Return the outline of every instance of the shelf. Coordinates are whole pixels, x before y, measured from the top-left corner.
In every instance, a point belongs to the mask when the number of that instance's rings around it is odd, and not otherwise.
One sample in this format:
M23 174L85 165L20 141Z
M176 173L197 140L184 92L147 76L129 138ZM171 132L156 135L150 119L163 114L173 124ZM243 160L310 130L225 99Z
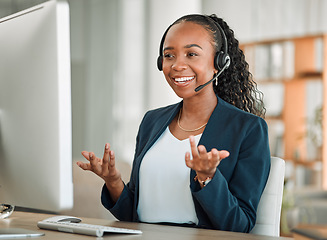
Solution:
M319 71L320 72L302 72L298 73L298 74L296 78L303 79L314 79L321 80L323 75L323 72Z
M264 79L260 79L256 80L257 84L275 84L287 82L292 81L312 80L314 80L321 81L322 77L323 77L322 72L303 72L305 73L300 73L291 78L269 79L271 78Z
M292 161L296 164L294 165L299 165L309 167L313 167L317 165L318 163L319 165L323 162L320 160L309 160L311 161L303 160L294 160Z
M269 128L269 132L272 155L279 156L285 159L293 159L292 162L296 165L311 169L315 168L317 164L320 164L323 178L322 183L323 188L327 190L327 135L324 129L319 129L319 126L327 126L327 107L323 103L327 101L327 34L316 34L318 35L300 36L290 38L274 39L241 44L253 78L264 95L264 101L267 111L266 118ZM326 143L322 147L322 153L317 150L315 139L311 138L312 130L316 128L317 136L321 133L322 141ZM316 109L320 109L323 105L322 112L323 120L322 124L315 125L312 119L315 115ZM294 160L294 156L298 156L299 159L307 159L299 161ZM317 160L318 156L322 156L322 160Z

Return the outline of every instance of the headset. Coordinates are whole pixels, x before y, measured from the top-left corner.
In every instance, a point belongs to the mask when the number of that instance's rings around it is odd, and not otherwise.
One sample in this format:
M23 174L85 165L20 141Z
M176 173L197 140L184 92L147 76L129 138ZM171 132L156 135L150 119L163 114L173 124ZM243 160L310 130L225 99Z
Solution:
M203 16L208 19L208 21L215 25L219 31L223 40L222 47L223 50L218 51L215 55L214 60L214 66L219 72L210 80L206 83L197 87L195 90L197 92L206 86L210 83L215 80L220 76L222 72L230 66L231 59L228 53L228 45L226 36L223 30L219 24L219 23L213 20L210 16L202 15ZM159 71L162 71L163 67L163 47L165 39L166 36L168 31L173 25L173 24L168 27L163 36L160 43L159 53L159 57L157 59L157 66Z

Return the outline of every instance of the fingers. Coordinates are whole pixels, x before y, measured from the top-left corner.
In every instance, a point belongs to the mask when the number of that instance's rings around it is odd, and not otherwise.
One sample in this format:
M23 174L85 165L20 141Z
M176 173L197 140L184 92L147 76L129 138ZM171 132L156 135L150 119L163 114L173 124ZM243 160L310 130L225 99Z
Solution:
M89 160L89 152L85 151L82 151L81 153L85 159Z
M115 167L115 156L114 152L110 149L110 144L106 142L104 150L103 158L97 158L93 152L83 151L82 152L83 157L87 160L89 161L89 163L77 162L77 165L84 170L89 170L93 172L99 176L103 178L106 178L110 176L113 176L118 173Z
M185 154L185 162L187 166L188 167L193 169L193 162L190 158L190 154L191 153L187 152Z
M199 154L198 147L196 145L195 139L193 135L192 134L189 138L190 145L191 149L191 153L188 152L186 152L185 157L185 162L188 167L193 169L194 167L193 160L191 160L191 154L193 159L201 157L200 156L200 152Z
M89 155L89 159L91 167L91 171L92 171L97 174L101 172L102 159L97 158L93 152L90 152Z
M218 150L214 148L209 152L207 152L206 147L202 145L196 146L196 143L193 135L189 137L191 152L192 153L187 152L185 155L185 162L187 166L188 167L198 172L208 173L214 173L221 160L229 156L229 152L225 150L219 151ZM192 154L193 159L191 161L191 154Z
M218 163L217 166L219 165L220 161L229 156L229 152L225 150L218 151L217 149L213 148L210 153L207 154L211 154L212 158L211 156L212 159L211 159L213 163Z
M108 168L108 165L110 160L110 156L109 151L110 153L110 147L109 143L106 143L105 146L103 158L103 162L102 166L103 170L104 168Z
M198 149L196 145L195 139L193 135L192 134L189 138L190 145L191 149L191 152L193 159L199 157L199 154Z
M92 168L90 163L85 163L80 161L79 160L76 164L81 168L84 170L92 170ZM82 151L81 153L86 160L90 161L90 153L86 151Z
M109 167L110 169L115 168L115 156L114 151L110 151L109 153L110 157Z
M206 159L207 153L206 148L202 145L197 146L195 142L195 140L194 136L190 136L189 138L191 149L191 151L193 159L198 157L201 158Z
M109 167L109 170L114 168L115 168L115 156L114 151L110 150L110 146L109 143L106 143L105 148L103 159L103 169L108 169Z
M210 158L209 159L208 164L211 168L215 168L218 167L219 164L222 159L220 155L220 151L216 150L218 149L215 149L215 148L211 150L209 154L210 154Z
M203 145L199 145L198 148L197 147L199 157L204 160L208 160L208 157L206 149Z
M97 173L100 171L99 166L101 167L103 160L99 158L97 158L93 152L83 151L81 153L85 159L89 161L89 163L85 163L81 162L82 161L77 162L77 165L84 170L89 170L94 172Z
M76 164L81 168L84 170L91 170L90 164L89 163L85 163L78 161Z
M212 149L210 153L211 155L211 159L214 161L220 161L221 160L219 155L219 151L216 149Z
M230 154L228 151L224 150L220 151L219 152L220 160L221 160L228 157Z

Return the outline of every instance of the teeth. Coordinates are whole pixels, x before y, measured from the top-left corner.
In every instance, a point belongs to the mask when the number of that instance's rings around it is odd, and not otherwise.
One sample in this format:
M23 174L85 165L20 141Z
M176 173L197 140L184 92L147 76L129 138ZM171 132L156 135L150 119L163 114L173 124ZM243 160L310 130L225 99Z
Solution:
M189 81L195 78L193 77L182 77L180 78L175 78L174 80L177 82L184 82Z

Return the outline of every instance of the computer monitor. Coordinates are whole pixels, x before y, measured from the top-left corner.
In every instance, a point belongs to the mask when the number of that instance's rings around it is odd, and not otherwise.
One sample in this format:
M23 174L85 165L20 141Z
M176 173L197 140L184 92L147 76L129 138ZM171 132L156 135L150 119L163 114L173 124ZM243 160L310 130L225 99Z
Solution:
M43 210L51 212L58 212L65 209L70 209L73 205L72 158L72 129L71 96L70 51L69 18L69 7L67 2L50 1L0 19L0 202L26 208Z

